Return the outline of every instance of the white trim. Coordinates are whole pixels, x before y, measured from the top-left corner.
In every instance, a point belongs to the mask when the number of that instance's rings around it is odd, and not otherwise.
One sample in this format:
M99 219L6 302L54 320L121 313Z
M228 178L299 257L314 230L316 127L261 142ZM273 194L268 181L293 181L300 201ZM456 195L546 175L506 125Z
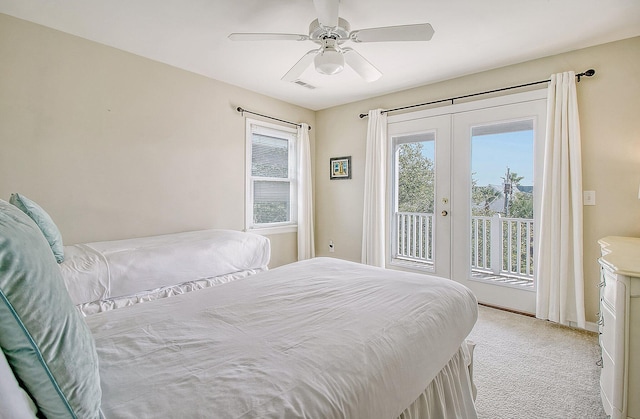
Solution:
M296 170L298 162L296 160L296 149L297 129L289 126L272 123L250 118L245 118L245 203L244 208L245 215L244 230L261 234L275 234L291 232L297 232L297 189ZM261 225L255 229L253 226L253 216L252 205L253 185L251 172L252 146L252 134L256 133L268 135L274 135L278 133L285 132L292 135L287 139L289 146L289 162L294 164L289 164L289 177L294 181L290 181L290 217L291 221L269 225ZM270 180L268 177L263 180ZM279 181L283 179L273 179Z
M497 97L444 106L420 111L409 112L396 115L392 115L388 116L388 123L391 124L399 122L447 114L451 114L464 112L523 102L533 101L547 98L547 88L520 93L510 94Z
M461 215L466 213L463 204L468 201L463 182L467 182L467 178L461 179L450 178L442 184L438 180L444 173L450 173L455 157L456 164L464 164L460 158L470 158L464 148L458 154L455 149L460 147L461 142L456 135L454 125L471 121L482 113L493 113L503 108L526 108L546 103L547 89L538 89L525 92L507 94L502 96L394 115L388 117L389 155L388 161L390 176L387 195L388 221L387 229L389 233L387 242L388 264L398 266L392 256L394 251L393 242L397 236L393 217L395 201L393 196L395 188L393 181L396 175L393 163L395 137L405 136L432 131L432 127L440 127L437 136L449 137L451 141L439 142L436 137L436 171L440 176L436 175L436 192L438 199L434 204L434 227L437 220L440 222L436 228L436 235L443 234L434 238L434 248L440 245L435 243L449 243L448 248L438 248L435 258L442 256L443 252L448 252L447 260L448 264L435 261L435 275L457 280L470 287L478 296L479 300L485 303L498 306L504 304L493 300L511 298L514 292L508 288L526 291L517 295L526 300L521 307L509 307L529 313L535 313L535 288L516 287L491 282L492 286L499 285L491 290L494 294L489 294L483 289L485 281L472 279L470 273L466 274L460 271L460 266L467 266L454 259L453 244L464 242L468 230L461 227ZM535 170L544 142L534 140L534 184L540 185L539 170ZM544 120L544 113L533 112L536 136L543 132L538 125ZM507 118L501 121L492 120L490 124L528 119L520 116L516 118ZM443 210L450 212L445 221L438 215ZM441 146L448 147L446 156L441 154ZM405 264L402 269L418 270ZM460 175L459 171L451 172L450 176ZM442 233L448 228L446 222L451 223L447 234ZM441 119L446 119L448 123L436 123ZM457 206L454 211L450 211L455 201ZM440 201L442 197L449 199L445 202ZM447 241L444 236L450 237L451 241ZM445 136L446 129L451 130Z
M590 322L586 322L584 331L585 330L596 333L600 332L599 331L599 327L596 323ZM569 323L574 327L578 328L576 323L572 322Z
M291 225L286 225L270 227L264 227L252 229L245 229L245 232L249 232L265 236L279 234L293 233L297 233L298 229L297 224L289 224Z

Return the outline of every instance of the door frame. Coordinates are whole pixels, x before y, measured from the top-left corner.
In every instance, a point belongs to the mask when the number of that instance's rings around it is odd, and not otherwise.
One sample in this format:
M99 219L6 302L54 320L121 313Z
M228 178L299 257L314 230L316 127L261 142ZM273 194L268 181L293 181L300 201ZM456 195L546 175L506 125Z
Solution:
M418 126L419 120L435 117L449 115L451 119L449 156L451 160L448 163L450 169L448 182L451 189L447 191L450 204L457 213L461 211L454 206L456 199L461 199L460 192L455 190L453 176L455 172L453 159L455 155L454 132L455 115L469 112L534 101L547 100L547 89L545 88L491 98L450 105L436 108L388 116L388 138L389 156L392 156L393 146L392 137L398 135L396 130L391 129L392 124L406 123L410 126ZM489 285L485 283L469 284L470 280L466 277L464 281L459 281L460 269L454 269L454 263L461 258L457 257L453 253L455 241L463 238L467 231L463 231L464 227L460 227L464 223L459 219L461 214L451 214L450 221L451 229L450 238L446 251L450 256L448 269L442 271L449 275L440 275L437 271L434 275L448 277L471 287L478 297L479 301L484 303L531 313L535 313L535 289L521 291L534 293L532 301L527 302L525 307L512 307L502 302L509 293L508 289L499 285ZM393 213L392 190L391 180L388 186L388 201L387 248L387 266L396 269L420 271L405 265L400 266L391 263L391 247L392 239L390 235L394 233L392 223ZM535 184L542 185L538 181L541 177L540 162L535 161L534 167ZM539 220L539 208L540 196L538 192L534 205L534 218ZM444 196L439 194L436 189L436 206L434 210L436 218L441 209L438 201ZM389 158L389 178L393 177L391 158ZM544 146L534 141L534 150ZM490 293L482 289L486 287L495 287ZM536 237L534 245L535 250L539 244Z
M411 270L426 271L434 275L447 278L451 278L451 216L441 216L441 212L450 210L451 183L448 178L448 174L451 173L451 144L442 144L451 138L451 116L445 114L426 118L432 123L425 129L424 118L406 121L396 125L388 124L387 132L389 141L388 164L388 191L393 197L398 183L393 169L396 165L394 161L395 157L395 143L392 138L425 133L434 133L435 145L434 168L435 172L434 199L434 233L433 242L438 245L433 248L434 255L433 270L417 263L397 261L392 258L393 253L392 244L397 233L394 216L396 209L395 199L387 199L387 235L389 242L387 246L386 259L387 266L392 266ZM442 202L442 198L447 198L447 202ZM445 176L437 175L444 172Z

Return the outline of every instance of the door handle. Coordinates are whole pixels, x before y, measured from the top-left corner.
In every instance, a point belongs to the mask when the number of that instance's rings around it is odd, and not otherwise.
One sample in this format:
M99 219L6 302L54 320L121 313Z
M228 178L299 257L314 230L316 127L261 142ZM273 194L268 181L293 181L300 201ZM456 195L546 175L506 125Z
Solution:
M442 216L446 216L448 215L448 211L444 210L441 212Z

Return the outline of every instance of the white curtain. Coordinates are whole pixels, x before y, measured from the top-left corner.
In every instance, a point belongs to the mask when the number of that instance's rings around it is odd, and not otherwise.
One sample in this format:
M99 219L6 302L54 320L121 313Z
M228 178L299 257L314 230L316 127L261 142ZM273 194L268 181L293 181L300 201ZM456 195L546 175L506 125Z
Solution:
M297 204L298 220L298 260L309 259L315 257L314 238L313 203L310 148L309 132L308 125L303 123L297 130L297 152L298 170L297 175L298 187L297 196L298 200Z
M366 149L363 224L362 247L362 263L381 267L385 267L385 208L386 202L385 197L387 156L387 115L380 109L368 111L368 127Z
M538 242L536 262L537 282L537 296L536 317L567 325L574 321L579 328L585 328L583 262L583 227L581 147L575 76L574 72L552 74L548 89L547 122L544 158L542 194L540 220L538 224Z

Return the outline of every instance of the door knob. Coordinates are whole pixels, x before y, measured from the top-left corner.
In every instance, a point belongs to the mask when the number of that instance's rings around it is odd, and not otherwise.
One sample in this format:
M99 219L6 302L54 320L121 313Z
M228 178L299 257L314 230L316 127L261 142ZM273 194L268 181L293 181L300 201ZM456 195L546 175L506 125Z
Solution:
M441 212L442 216L447 216L448 214L449 213L445 210L444 210Z

